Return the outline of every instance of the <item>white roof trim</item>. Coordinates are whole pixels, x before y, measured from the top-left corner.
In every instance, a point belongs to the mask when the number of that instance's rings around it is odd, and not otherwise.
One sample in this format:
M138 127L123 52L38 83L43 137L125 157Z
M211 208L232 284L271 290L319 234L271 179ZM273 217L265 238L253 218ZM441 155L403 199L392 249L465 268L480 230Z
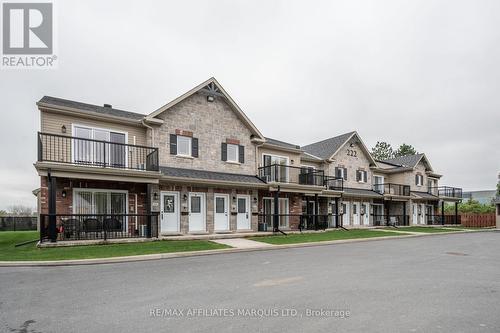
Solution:
M351 136L349 136L339 148L332 154L328 160L332 160L335 155L345 146L347 142L353 138L355 136L358 138L361 145L361 147L364 151L371 163L376 166L378 164L377 163L371 154L361 138L357 132L358 131L354 131Z
M158 109L150 114L146 116L146 119L150 119L155 117L182 101L189 97L211 83L214 83L218 87L233 109L242 121L250 128L254 135L258 136L260 139L265 140L265 139L261 132L260 132L246 115L224 89L216 79L212 77L180 96L168 103Z

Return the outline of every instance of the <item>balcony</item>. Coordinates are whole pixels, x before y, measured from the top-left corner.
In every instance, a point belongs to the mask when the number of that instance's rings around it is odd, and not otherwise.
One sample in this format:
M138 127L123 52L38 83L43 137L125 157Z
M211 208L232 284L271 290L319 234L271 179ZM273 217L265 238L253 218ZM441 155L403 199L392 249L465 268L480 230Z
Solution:
M279 164L274 164L258 168L258 177L267 183L277 183L294 184L314 186L324 187L325 189L343 191L343 179L335 177L325 176L323 170L312 170L291 166Z
M410 186L408 185L396 184L390 183L387 183L383 184L374 184L373 186L373 190L378 193L386 195L399 196L410 196Z
M429 187L428 189L428 193L439 197L443 197L461 199L463 198L462 191L462 189L460 188L445 186L441 186L437 187Z
M151 171L159 171L158 148L105 141L44 133L38 132L38 162L52 162L93 167L125 169Z

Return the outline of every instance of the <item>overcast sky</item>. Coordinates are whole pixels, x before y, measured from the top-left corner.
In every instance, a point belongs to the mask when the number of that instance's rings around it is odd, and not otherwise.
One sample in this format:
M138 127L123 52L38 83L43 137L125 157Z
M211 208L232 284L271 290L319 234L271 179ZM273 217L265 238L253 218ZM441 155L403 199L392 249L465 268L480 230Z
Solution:
M402 143L412 144L420 152L425 152L436 172L444 174L441 184L473 189L494 189L500 166L500 1L436 1L268 1L72 1L57 1L57 32L59 65L57 70L0 71L0 209L16 204L36 205L32 190L40 185L33 164L36 159L36 132L39 128L39 115L35 102L45 94L95 104L109 103L118 108L141 113L148 113L214 75L265 136L303 145L353 130L357 130L369 148L379 140L397 146Z

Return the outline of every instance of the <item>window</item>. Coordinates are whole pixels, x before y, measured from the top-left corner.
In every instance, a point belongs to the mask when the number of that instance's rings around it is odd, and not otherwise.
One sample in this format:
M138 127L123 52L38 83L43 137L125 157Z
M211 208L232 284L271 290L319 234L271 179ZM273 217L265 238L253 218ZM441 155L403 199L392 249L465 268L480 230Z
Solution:
M190 137L182 136L178 135L177 138L177 155L187 156L191 156L192 148L192 138Z
M201 197L197 196L192 196L191 199L191 213L200 213L201 211Z
M227 144L227 161L232 162L239 162L239 145L233 144Z
M341 167L336 167L335 170L335 176L338 178L343 178L341 179L347 180L347 168Z
M416 177L416 185L418 186L422 186L423 184L423 175L419 174L417 174Z
M240 213L246 213L246 206L247 206L246 202L247 202L245 198L238 198L237 208L237 212Z
M73 136L77 138L73 142L73 162L80 164L96 165L100 166L125 167L127 159L127 150L125 144L127 140L126 133L122 133L106 129L102 129L79 125L73 126Z
M357 174L356 177L358 182L366 183L367 181L367 171L361 170L357 170Z
M279 216L279 228L288 228L288 215L289 213L288 198L279 198L278 212ZM264 213L268 227L273 227L274 205L274 198L263 198L264 209Z
M222 214L220 213L225 213L225 198L221 197L216 197L216 213Z
M288 163L288 158L279 156L271 155L263 155L263 175L267 181L284 182L288 182L288 169L287 167Z
M126 226L127 220L125 214L127 214L127 191L88 189L74 189L73 204L73 214L83 214L98 215L94 217L101 220L103 215L111 215L114 220L119 222L119 229L126 232L127 228Z

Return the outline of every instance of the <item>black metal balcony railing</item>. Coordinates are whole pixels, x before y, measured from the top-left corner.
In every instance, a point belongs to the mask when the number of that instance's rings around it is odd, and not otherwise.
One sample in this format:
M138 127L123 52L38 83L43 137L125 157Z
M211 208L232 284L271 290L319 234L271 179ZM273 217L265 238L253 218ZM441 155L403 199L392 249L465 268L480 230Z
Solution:
M408 185L396 184L390 183L387 183L383 184L374 184L373 186L373 190L381 194L384 194L400 196L410 196L410 186Z
M429 187L428 189L428 193L431 194L441 197L457 198L461 199L463 196L462 189L460 188L445 186L441 186L437 187Z
M154 214L55 214L40 214L40 242L48 240L55 241L80 240L101 240L127 238L146 238L157 237L158 215Z
M158 148L97 140L80 138L54 134L42 133L38 132L38 161L53 162L98 167L103 167L140 170L153 171L159 171Z
M326 189L330 190L343 191L343 185L344 179L339 177L324 176L324 182Z
M409 224L409 215L381 215L371 214L372 218L372 222L374 226L408 226Z
M258 168L258 174L259 178L268 183L276 182L281 183L291 183L305 185L321 186L331 190L343 190L343 179L335 177L325 176L323 170L310 170L299 167L277 164L270 165Z

